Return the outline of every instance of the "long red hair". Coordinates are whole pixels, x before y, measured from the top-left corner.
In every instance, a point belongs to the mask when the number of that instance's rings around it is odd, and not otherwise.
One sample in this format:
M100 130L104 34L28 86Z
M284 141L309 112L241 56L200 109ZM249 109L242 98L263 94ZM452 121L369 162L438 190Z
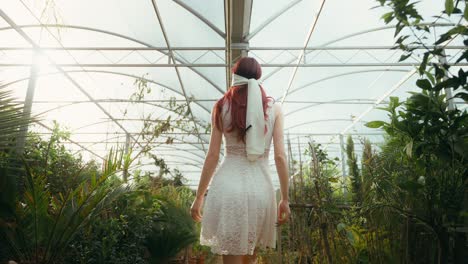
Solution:
M215 126L221 131L223 131L222 112L223 106L227 103L230 110L231 118L231 122L225 131L228 132L237 131L239 140L242 140L245 144L246 126L246 117L247 95L247 84L243 84L245 85L231 86L221 99L216 102L214 110L214 114ZM232 73L242 76L249 79L254 78L258 80L261 78L262 72L260 65L253 57L243 57L236 62L232 69ZM268 104L269 98L274 99L271 97L267 96L262 86L260 86L262 96L263 110L265 119L268 118L266 111ZM267 128L265 125L265 133Z

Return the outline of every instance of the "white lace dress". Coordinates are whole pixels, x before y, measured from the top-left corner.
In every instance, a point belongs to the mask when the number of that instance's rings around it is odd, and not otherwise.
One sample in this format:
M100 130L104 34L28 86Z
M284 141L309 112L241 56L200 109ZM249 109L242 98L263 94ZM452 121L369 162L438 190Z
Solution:
M264 155L256 161L252 162L247 159L244 142L237 140L236 132L223 133L224 149L224 158L214 175L203 205L201 227L200 244L210 246L212 253L223 255L252 255L255 247L262 249L276 247L276 229L275 225L277 210L275 193L271 178L268 159L272 138L275 116L273 104L271 102L267 109L268 118L266 122L268 131L265 138L266 148ZM230 121L230 115L225 104L223 115L223 124L226 128Z

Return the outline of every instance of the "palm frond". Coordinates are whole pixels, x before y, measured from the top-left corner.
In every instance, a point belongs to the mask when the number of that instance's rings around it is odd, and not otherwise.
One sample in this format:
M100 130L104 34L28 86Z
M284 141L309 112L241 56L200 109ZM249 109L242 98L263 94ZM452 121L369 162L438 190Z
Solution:
M0 89L0 151L7 151L16 145L13 143L19 134L21 127L30 124L35 118L27 118L23 117L24 107L22 104L16 102L12 95L12 91L7 89L4 87Z

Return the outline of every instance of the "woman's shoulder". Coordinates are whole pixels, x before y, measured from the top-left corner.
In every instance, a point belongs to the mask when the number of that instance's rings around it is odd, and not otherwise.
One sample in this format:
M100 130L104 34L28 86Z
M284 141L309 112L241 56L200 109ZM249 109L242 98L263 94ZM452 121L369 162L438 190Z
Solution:
M271 107L275 114L276 117L277 115L277 114L282 112L282 109L281 104L282 103L278 102L272 98L273 99L269 100L269 106Z
M275 106L276 102L276 100L272 97L267 97L267 107L269 108L273 108Z
M220 98L215 100L215 103L213 104L212 111L215 111L216 109L223 110L227 104L228 102L227 103L224 96L223 96Z

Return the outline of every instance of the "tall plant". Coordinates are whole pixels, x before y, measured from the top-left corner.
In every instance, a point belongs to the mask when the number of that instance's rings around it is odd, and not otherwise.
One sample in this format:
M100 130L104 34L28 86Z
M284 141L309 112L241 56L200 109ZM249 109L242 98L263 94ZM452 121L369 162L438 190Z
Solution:
M421 24L423 18L417 11L417 3L406 0L379 0L382 6L390 7L391 11L383 15L386 24L393 20L397 21L395 33L398 37L395 48L400 48L405 52L400 60L405 60L416 53L415 45L425 47L421 63L417 70L420 76L415 85L422 89L418 92L410 92L411 96L403 103L396 97L390 97L390 105L378 108L388 112L389 121L370 121L366 125L373 128L382 127L389 136L382 158L381 173L388 188L377 188L380 198L367 205L374 208L378 205L404 217L401 233L404 243L404 261L415 261L446 263L451 260L457 263L466 257L463 248L467 238L463 235L453 231L467 223L466 214L466 191L468 176L466 164L466 153L468 153L467 131L468 117L466 110L461 110L450 104L456 98L467 100L467 74L463 68L459 68L456 74L452 73L453 67L444 62L444 47L459 36L468 37L468 29L466 25L468 17L468 9L465 1L446 0L444 10L437 19L456 18L459 22L428 45L427 40L434 32L429 26ZM466 49L456 60L455 64L468 59L468 53ZM401 35L405 28L409 31L411 35ZM447 95L452 89L454 94L452 98ZM464 6L464 11L460 10L462 2ZM410 39L414 41L409 44L405 43ZM435 57L439 57L439 61L433 61ZM418 238L421 233L426 235ZM463 44L468 45L466 39Z
M5 88L0 88L0 219L9 219L14 215L15 207L15 201L17 194L19 185L17 176L19 173L15 163L16 157L15 149L20 130L21 127L32 122L33 118L27 118L23 116L24 107L21 103L16 103L15 99L12 95L12 91Z
M349 170L349 175L351 179L351 188L353 196L353 200L355 204L360 204L362 201L362 181L360 172L357 163L357 157L354 150L354 143L352 137L348 135L346 147L347 158L347 162Z
M80 229L87 225L116 198L128 189L120 185L110 186L108 179L123 169L122 164L123 151L115 151L111 150L103 168L102 175L94 175L80 183L76 188L54 195L49 191L45 175L40 173L35 174L25 160L26 182L26 188L23 196L17 200L14 219L6 221L1 218L0 235L8 246L7 256L1 256L4 258L13 259L22 263L59 263L65 253L70 242Z

